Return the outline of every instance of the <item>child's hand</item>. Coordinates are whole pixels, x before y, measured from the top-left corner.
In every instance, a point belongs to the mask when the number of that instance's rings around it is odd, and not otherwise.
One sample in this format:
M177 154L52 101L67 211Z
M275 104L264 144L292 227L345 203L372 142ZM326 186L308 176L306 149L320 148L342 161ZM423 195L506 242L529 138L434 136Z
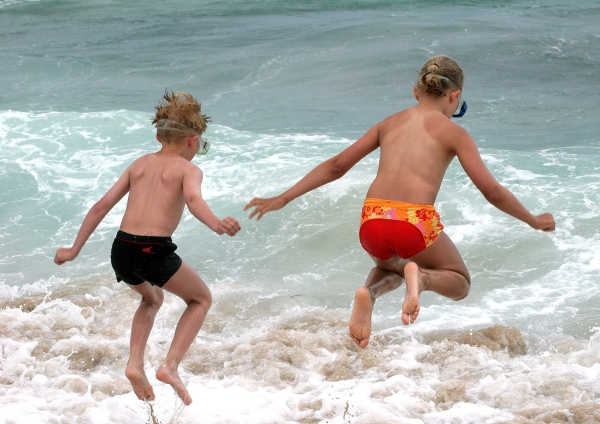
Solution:
M221 220L216 230L217 234L221 235L226 233L230 236L233 236L242 229L238 221L234 218L230 217L226 217L225 219Z
M261 218L266 212L283 208L287 204L280 196L265 199L261 198L254 198L242 209L246 210L252 207L256 207L249 216L249 219L252 219L257 213L258 215L257 220L260 220Z
M555 222L553 216L549 213L545 213L535 217L536 219L535 223L531 226L535 229L541 230L547 232L555 230Z
M62 265L66 262L71 261L77 257L79 252L75 252L73 248L59 248L56 253L54 258L54 262L58 265Z

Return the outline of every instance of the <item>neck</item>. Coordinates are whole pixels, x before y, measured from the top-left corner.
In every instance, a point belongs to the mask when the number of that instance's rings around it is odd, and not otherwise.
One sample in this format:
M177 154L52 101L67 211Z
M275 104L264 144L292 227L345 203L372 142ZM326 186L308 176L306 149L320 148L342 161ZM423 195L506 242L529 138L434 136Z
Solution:
M194 136L189 136L183 139L178 139L172 140L168 143L157 135L156 139L161 143L161 150L157 153L161 155L177 155L182 157L189 161L191 161L197 151L197 146L193 142Z
M192 159L188 157L190 154L186 148L186 146L181 143L177 143L173 142L171 143L161 142L161 150L156 153L162 156L163 155L176 155L184 158L188 160Z
M446 116L450 118L454 112L453 105L448 95L440 97L430 94L422 94L419 99L419 103L418 106L420 109L432 111L438 111Z

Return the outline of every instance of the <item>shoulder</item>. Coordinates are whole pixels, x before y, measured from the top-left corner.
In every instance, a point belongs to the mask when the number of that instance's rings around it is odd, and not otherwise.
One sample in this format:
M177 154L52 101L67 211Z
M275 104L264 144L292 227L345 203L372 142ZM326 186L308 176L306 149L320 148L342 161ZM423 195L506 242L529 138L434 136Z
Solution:
M185 178L191 177L192 178L202 178L203 174L202 170L196 165L182 158L177 164L178 167L182 172Z
M152 162L155 154L153 153L149 153L151 154L146 154L136 159L129 165L128 169L130 170L138 168L143 167Z
M412 109L414 108L409 108L393 114L387 117L373 127L380 130L391 127L395 127L409 120L413 114Z
M123 173L123 177L131 178L136 180L143 177L149 171L157 168L155 159L154 158L154 154L147 154L138 158L131 163Z
M170 178L176 178L184 181L192 179L195 180L202 179L202 172L200 168L185 158L178 156L171 156L164 159L160 167L164 176L168 176Z
M442 114L441 113L430 116L426 122L426 126L434 137L453 149L458 149L465 144L469 144L473 142L472 138L465 129Z

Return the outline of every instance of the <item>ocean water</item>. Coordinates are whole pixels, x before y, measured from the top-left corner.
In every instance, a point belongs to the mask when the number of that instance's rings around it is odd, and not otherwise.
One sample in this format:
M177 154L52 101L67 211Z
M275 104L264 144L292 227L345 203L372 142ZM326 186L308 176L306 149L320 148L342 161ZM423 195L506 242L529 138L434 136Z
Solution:
M591 423L600 422L600 139L597 127L600 105L596 74L600 64L600 3L591 0L487 2L327 1L250 0L145 2L61 0L0 0L0 377L0 423ZM470 109L458 122L474 137L491 172L534 213L553 212L558 227L554 233L539 233L488 205L455 161L450 167L436 203L446 230L462 254L474 280L468 298L455 302L428 292L421 296L422 310L415 324L404 326L400 321L403 287L376 301L371 344L362 351L349 340L347 327L354 295L373 265L357 240L361 203L377 169L378 151L363 160L342 179L306 195L257 222L248 220L242 208L252 197L277 195L322 161L340 152L376 122L414 103L411 86L422 63L433 54L449 54L458 60L466 74L464 94ZM149 120L166 88L195 94L212 120L207 132L212 146L208 156L193 161L204 170L203 195L218 216L235 216L243 227L236 237L217 236L186 213L174 237L180 255L197 270L213 292L213 307L179 370L195 402L184 408L171 389L153 377L166 353L184 302L169 294L159 313L146 350L146 369L157 397L150 405L137 400L126 377L130 323L140 298L112 275L109 250L126 205L122 201L104 220L75 261L58 268L52 261L56 248L71 244L85 214L135 158L158 148Z

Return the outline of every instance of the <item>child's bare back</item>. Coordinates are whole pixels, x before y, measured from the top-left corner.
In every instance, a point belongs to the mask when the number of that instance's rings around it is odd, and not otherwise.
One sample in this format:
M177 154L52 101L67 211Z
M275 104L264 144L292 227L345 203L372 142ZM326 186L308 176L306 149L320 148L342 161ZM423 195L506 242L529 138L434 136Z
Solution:
M431 109L420 103L416 106L393 115L376 125L374 129L377 133L377 140L380 150L380 159L377 175L367 193L367 197L373 197L401 201L418 204L433 204L441 185L446 170L456 153L455 142L467 133L463 129L451 121L437 109Z
M178 155L158 152L146 155L136 160L128 169L125 174L129 178L130 190L126 211L120 229L131 234L144 235L171 236L177 227L181 219L185 205L184 188L187 183L188 191L193 187L199 186L202 178L202 171L197 167Z

